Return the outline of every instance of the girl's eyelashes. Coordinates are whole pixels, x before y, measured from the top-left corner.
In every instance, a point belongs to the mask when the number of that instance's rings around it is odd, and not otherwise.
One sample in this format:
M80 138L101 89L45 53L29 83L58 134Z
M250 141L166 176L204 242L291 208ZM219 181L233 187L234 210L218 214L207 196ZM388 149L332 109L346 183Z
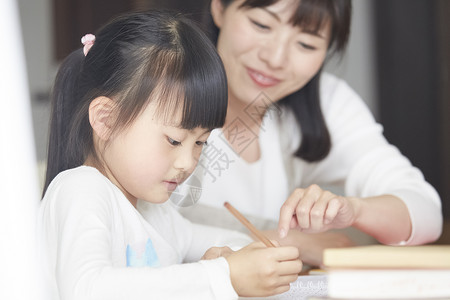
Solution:
M208 142L206 141L198 141L197 140L196 145L201 146L207 146L208 144Z
M169 137L167 137L167 139L170 145L174 146L178 146L181 145L181 142L175 140Z
M181 144L181 142L175 140L169 137L167 137L167 139L170 145L173 146L180 146ZM204 146L208 144L207 141L197 141L194 143L198 146Z

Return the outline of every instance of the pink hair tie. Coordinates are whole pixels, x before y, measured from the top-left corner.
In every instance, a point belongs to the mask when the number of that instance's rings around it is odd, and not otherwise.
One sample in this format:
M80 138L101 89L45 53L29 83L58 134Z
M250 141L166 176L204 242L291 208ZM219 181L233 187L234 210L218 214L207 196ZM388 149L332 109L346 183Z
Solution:
M93 45L95 41L95 35L91 34L86 34L81 38L81 42L84 46L83 51L85 56L86 56Z

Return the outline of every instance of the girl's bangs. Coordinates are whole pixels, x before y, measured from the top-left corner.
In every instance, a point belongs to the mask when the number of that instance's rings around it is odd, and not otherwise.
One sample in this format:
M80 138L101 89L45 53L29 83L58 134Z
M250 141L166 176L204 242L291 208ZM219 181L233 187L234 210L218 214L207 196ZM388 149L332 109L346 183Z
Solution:
M179 122L178 127L189 130L199 127L211 130L224 126L227 107L227 88L225 76L221 71L206 67L199 57L193 60L183 57L168 62L164 71L164 75L160 80L155 90L155 94L151 95L153 102L157 96L158 106L157 111L165 123L172 124L177 121ZM178 119L181 111L181 120Z

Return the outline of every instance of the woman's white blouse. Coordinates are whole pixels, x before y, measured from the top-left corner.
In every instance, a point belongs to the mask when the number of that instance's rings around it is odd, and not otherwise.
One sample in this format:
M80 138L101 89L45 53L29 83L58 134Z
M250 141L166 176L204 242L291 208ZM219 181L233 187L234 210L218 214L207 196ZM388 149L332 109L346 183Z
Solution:
M340 194L351 196L365 197L389 194L397 196L403 200L409 211L412 223L412 236L401 244L419 244L435 240L441 234L442 222L441 204L439 196L433 187L425 181L421 171L412 165L408 159L400 153L396 147L388 143L382 133L383 127L375 121L370 111L360 97L343 81L329 74L323 74L321 80L321 104L325 120L329 129L332 145L329 155L323 161L310 163L292 155L301 142L301 132L293 114L289 111L274 104L268 110L263 120L260 132L253 134L254 138L246 138L232 125L240 120L233 121L223 129L217 129L213 131L204 150L195 174L203 183L199 203L204 206L222 208L224 202L228 201L243 213L275 221L278 220L280 207L296 187L304 188L314 183ZM249 143L260 142L261 158L257 162L247 163L229 145L224 136L224 131L239 142L242 152ZM194 208L188 215L202 212ZM267 97L263 93L259 97Z

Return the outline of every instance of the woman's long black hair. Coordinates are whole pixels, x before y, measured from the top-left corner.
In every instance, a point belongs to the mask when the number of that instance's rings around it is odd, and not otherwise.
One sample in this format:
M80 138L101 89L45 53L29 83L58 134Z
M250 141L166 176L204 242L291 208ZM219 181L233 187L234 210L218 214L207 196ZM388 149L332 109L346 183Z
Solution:
M319 161L327 156L331 148L331 141L328 129L323 116L320 105L320 100L319 85L322 68L304 87L280 100L279 104L288 107L294 114L297 121L300 126L302 134L301 144L294 154L296 156L310 162ZM351 0L300 0L297 8L292 17L291 21L294 26L299 26L313 33L317 33L326 22L330 22L331 32L329 46L329 56L337 52L341 53L345 50L349 37L350 31L352 7ZM213 42L217 44L219 29L215 26L211 16L206 17L203 25ZM280 0L247 0L242 3L241 8L267 7L275 3ZM235 0L220 0L225 8Z
M178 14L167 11L153 11L127 14L116 18L99 30L94 44L85 57L81 49L72 52L62 64L57 75L53 89L46 178L44 186L43 195L54 177L60 172L83 164L89 154L98 159L93 143L93 136L88 114L90 102L98 96L105 96L114 100L117 118L112 130L119 130L130 124L146 106L151 101L157 101L159 111L168 122L177 109L182 109L183 113L180 127L187 129L199 127L210 129L224 126L227 107L227 90L225 70L213 44L193 22ZM155 91L156 96L151 93Z

